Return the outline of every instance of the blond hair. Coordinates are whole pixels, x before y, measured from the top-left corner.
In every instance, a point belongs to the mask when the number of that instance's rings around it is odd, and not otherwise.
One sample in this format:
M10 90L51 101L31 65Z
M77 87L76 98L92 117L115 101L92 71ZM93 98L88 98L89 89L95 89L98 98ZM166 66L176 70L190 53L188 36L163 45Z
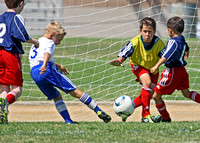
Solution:
M52 22L50 23L46 26L45 33L46 34L52 33L56 35L64 35L62 36L66 35L66 32L64 28L60 23L56 22Z

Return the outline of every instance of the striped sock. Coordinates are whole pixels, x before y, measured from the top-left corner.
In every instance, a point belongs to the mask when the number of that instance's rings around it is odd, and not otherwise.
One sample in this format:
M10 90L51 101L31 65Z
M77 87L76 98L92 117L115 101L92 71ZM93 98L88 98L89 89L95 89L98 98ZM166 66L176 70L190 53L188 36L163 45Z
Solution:
M74 122L71 120L71 119L65 104L62 99L60 100L55 101L55 105L57 110L63 118L67 124L70 123L70 124Z
M196 92L192 91L193 92L190 92L189 98L194 101L198 103L200 103L200 94Z
M142 87L141 95L142 105L142 117L145 117L149 115L150 113L150 92L153 90L149 87Z
M15 92L11 91L11 93L10 91L6 97L7 100L9 104L11 104L15 102L16 100L16 98L17 94Z
M80 101L85 104L89 107L89 108L93 110L97 113L98 111L102 111L97 105L95 101L86 93L85 93L81 96Z
M161 115L162 119L167 120L170 118L168 111L166 110L166 106L164 101L162 104L158 105L156 105L156 107Z

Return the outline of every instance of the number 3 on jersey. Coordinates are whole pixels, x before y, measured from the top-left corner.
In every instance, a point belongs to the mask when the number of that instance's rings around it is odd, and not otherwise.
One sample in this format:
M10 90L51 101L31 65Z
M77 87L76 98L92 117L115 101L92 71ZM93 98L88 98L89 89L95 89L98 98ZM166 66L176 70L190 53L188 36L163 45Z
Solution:
M31 57L30 55L31 59L34 59L36 57L38 52L35 50L38 49L34 47L36 46L32 46L32 52L33 50Z

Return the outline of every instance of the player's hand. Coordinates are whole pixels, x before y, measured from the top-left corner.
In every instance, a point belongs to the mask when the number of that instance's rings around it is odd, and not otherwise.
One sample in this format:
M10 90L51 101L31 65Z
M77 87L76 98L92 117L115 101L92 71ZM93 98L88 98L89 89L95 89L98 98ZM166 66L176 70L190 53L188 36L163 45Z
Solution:
M40 69L41 72L39 73L42 74L46 73L46 67L44 66L43 65Z
M150 69L150 73L154 74L157 69L155 66Z
M110 64L114 66L119 66L124 67L124 65L122 64L123 63L118 60L113 60L109 62L111 63Z
M65 66L61 65L58 67L61 72L66 75L70 73L69 72Z
M39 41L36 40L34 46L35 44L35 48L38 48L39 46Z

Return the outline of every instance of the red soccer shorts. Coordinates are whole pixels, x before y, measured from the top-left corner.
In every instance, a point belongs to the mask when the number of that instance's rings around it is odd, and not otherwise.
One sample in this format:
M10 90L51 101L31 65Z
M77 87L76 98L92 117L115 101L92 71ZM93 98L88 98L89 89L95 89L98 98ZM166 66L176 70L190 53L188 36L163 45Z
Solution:
M22 72L21 59L20 54L16 54L8 52L1 47L0 48L0 84L2 85L6 85L21 86L22 88L22 81L23 83L22 76Z
M184 66L180 67L172 68L166 68L161 74L161 78L159 82L155 88L154 90L159 94L162 95L166 94L171 95L177 88L177 90L181 90L189 88L189 76Z
M133 73L137 78L136 80L138 83L139 81L140 83L139 78L142 74L147 73L150 75L151 81L152 83L157 84L158 79L159 75L159 73L158 73L154 75L150 73L150 71L141 66L135 66L131 64L132 69L131 67L131 69Z

